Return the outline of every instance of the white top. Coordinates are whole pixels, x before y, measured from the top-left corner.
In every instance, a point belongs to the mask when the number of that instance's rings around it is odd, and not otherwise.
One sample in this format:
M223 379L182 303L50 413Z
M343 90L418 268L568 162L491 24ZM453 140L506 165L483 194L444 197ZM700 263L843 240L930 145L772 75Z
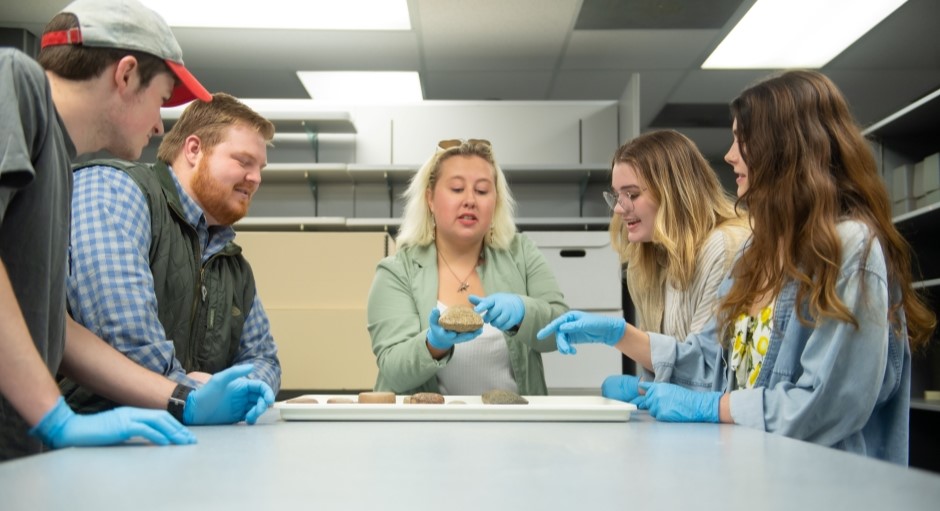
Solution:
M484 324L483 333L478 337L468 342L456 344L450 361L437 372L438 383L442 394L449 395L479 395L489 390L500 389L518 393L518 387L513 376L505 338L503 332L488 324ZM439 301L437 308L443 312L447 307Z
M734 232L734 237L730 238L728 230L719 228L714 230L705 241L697 257L695 272L687 290L681 291L666 282L661 333L674 337L681 342L691 333L700 331L715 314L717 306L717 290L721 282L733 264L737 252L748 233L741 228Z

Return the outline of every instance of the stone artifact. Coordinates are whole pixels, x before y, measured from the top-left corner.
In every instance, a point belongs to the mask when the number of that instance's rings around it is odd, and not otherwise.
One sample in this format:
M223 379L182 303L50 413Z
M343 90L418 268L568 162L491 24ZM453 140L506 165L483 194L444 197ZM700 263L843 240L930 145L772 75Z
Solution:
M356 400L351 398L341 397L328 398L327 403L330 404L349 404L356 403Z
M396 404L396 394L392 392L361 392L358 397L358 402L361 404Z
M482 327L484 322L481 316L477 313L471 307L462 305L456 305L450 307L442 313L439 319L439 324L446 329L458 332L472 332Z
M286 403L293 404L318 404L318 399L308 396L301 396L286 400Z
M493 404L497 405L504 404L528 404L527 400L521 396L513 392L500 389L494 389L486 392L482 394L482 400L483 404Z
M403 403L406 404L445 404L444 396L438 393L428 392L421 392L404 398Z

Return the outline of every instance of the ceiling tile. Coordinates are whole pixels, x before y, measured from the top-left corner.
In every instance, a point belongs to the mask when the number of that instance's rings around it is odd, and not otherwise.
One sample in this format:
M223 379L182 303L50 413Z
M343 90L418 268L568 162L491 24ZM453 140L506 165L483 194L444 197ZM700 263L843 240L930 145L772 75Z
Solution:
M701 0L584 0L575 26L576 30L593 29L687 29L722 28L743 0L710 0L706 2Z
M438 71L426 73L425 88L425 99L442 100L476 100L495 99L508 100L531 99L547 99L547 94L552 75L550 72L500 71Z
M426 68L434 71L457 70L537 70L554 68L563 49L575 16L578 0L516 0L512 1L498 0L419 0L417 16Z
M560 68L568 70L599 69L673 69L699 65L707 56L705 50L715 43L718 32L714 30L606 30L602 31L574 31Z

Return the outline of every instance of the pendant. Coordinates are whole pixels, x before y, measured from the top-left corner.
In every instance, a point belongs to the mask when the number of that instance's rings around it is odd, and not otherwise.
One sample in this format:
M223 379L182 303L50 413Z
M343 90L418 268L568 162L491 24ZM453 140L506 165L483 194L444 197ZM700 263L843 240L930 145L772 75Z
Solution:
M463 282L458 289L458 293L467 291L469 288L470 287L468 282Z

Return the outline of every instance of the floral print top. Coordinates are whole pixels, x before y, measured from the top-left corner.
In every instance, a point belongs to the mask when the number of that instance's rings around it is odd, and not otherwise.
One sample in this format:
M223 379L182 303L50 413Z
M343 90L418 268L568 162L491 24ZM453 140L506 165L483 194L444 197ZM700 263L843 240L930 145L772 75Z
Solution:
M772 329L773 301L761 310L757 317L744 313L740 314L734 324L734 339L731 357L731 366L735 375L735 389L753 388L761 369L763 359L767 351Z

